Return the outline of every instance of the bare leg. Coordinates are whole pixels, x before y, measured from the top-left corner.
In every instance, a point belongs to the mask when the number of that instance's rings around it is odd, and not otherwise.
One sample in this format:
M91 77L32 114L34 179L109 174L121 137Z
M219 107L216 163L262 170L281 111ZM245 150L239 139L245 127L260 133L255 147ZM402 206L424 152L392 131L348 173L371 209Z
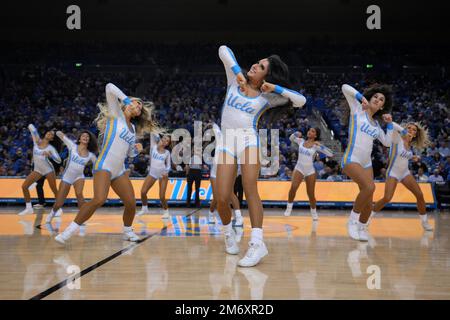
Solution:
M236 197L236 193L235 195L232 189L231 194L231 203L234 210L240 210L239 200L237 196Z
M53 212L57 212L64 204L66 198L70 190L71 185L61 180L55 203L52 209L53 209Z
M222 152L220 155L219 163L217 167L216 187L217 203L217 209L221 218L223 225L228 225L231 221L231 211L229 206L231 197L231 191L234 185L235 178L237 165L236 164L236 159L230 155L226 153Z
M169 209L168 208L167 200L166 200L165 196L168 183L168 176L164 176L160 179L159 180L159 187L160 187L159 191L159 195L161 203L162 208L165 210Z
M425 215L426 213L426 205L423 194L418 184L415 180L411 175L409 175L403 179L402 183L407 189L413 193L417 200L417 207L420 215Z
M316 176L317 175L313 174L311 175L310 175L305 178L307 193L309 200L311 209L316 209L315 187L316 180Z
M397 185L397 181L396 179L392 177L388 177L385 184L385 190L383 198L382 198L375 203L374 207L374 211L376 212L380 212L386 204L388 204L391 200L395 192Z
M154 184L157 181L151 176L147 176L144 181L143 185L141 189L141 199L143 207L148 205L148 201L147 194L150 189Z
M84 197L83 192L85 181L84 179L80 179L76 181L75 181L73 186L74 186L75 193L76 195L78 208L80 208L84 205L85 201Z
M216 185L215 187L216 181L216 179L214 178L210 178L210 182L212 190L213 198L210 204L210 206L209 211L213 213L216 208L217 204Z
M128 175L122 175L116 179L111 182L111 186L114 191L120 198L124 205L124 209L123 222L125 227L131 227L134 219L136 208L136 202L133 187L129 178Z
M57 197L58 191L56 183L56 177L54 172L50 172L52 173L47 174L46 178L51 189L53 193L55 198Z
M26 203L30 203L31 202L31 198L30 193L28 189L33 183L39 180L42 176L42 175L35 171L32 171L26 178L22 185L22 189L24 196L25 201Z
M372 201L373 194L375 190L375 185L371 176L372 168L365 169L357 163L351 163L346 165L343 171L348 176L356 183L358 184L360 191L357 197L354 202L353 211L360 214L359 222L366 223L370 216L371 210L367 210L368 208L368 203L371 203Z
M257 185L257 181L259 174L260 169L259 156L259 151L257 147L250 147L245 149L245 163L241 164L243 186L245 195L247 200L249 210L249 214L252 228L262 228L263 222L263 209L260 197L258 192ZM253 164L247 163L250 158L250 153L257 152L257 163ZM231 192L231 186L230 189Z
M294 170L292 177L291 187L290 188L288 198L288 203L292 203L294 201L296 193L300 185L304 178L303 174L298 171L299 170Z
M81 225L89 219L97 209L103 205L107 198L110 185L111 186L110 173L106 171L99 171L94 174L94 196L92 200L86 203L81 207L79 212L73 221L79 225Z

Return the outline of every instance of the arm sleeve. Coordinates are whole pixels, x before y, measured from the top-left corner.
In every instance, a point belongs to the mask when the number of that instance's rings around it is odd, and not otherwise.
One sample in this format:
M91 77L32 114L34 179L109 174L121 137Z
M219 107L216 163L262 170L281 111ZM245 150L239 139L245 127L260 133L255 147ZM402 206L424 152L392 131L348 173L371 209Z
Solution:
M152 148L154 146L158 143L160 139L159 135L153 134L154 133L150 134L150 148Z
M345 84L342 87L342 91L348 103L352 114L362 110L361 102L363 97L364 96L355 89L349 85Z
M390 147L392 143L393 139L392 137L393 135L393 125L392 123L388 123L386 133L385 133L379 125L378 123L379 133L378 140L386 147Z
M34 144L35 144L39 143L40 139L40 137L37 130L33 124L29 124L28 128L32 136L32 137Z
M61 159L58 153L54 147L52 145L50 149L51 157L55 162L59 164L61 163Z
M169 151L168 154L165 160L165 164L166 166L165 168L167 172L169 172L171 168L171 156Z
M316 148L317 152L319 152L326 155L328 157L333 157L334 155L332 150L322 145L321 145Z
M130 157L134 158L135 157L139 154L135 146L136 145L130 145L128 151L128 157Z
M66 135L62 133L60 134L57 133L57 135L69 149L73 147L76 144L73 141L68 138L67 137Z
M125 103L126 104L130 103L130 99L117 87L113 84L109 82L106 86L105 90L106 94L106 98L110 114L114 117L119 117L123 116L123 113L120 106L119 100Z
M275 89L274 92L290 100L292 103L294 107L299 108L303 107L306 102L306 98L303 95L296 91L284 88L278 85L275 85Z
M221 60L222 61L226 72L227 80L227 85L229 85L235 82L236 75L241 72L241 69L237 62L237 61L231 49L224 45L223 45L219 47L219 56Z
M394 122L392 122L393 127L392 140L393 143L397 143L400 141L400 137L405 135L407 134L407 130L401 126Z
M289 139L291 142L295 142L295 143L299 144L305 139L301 138L297 138L299 137L295 136L295 133L294 133L290 135Z

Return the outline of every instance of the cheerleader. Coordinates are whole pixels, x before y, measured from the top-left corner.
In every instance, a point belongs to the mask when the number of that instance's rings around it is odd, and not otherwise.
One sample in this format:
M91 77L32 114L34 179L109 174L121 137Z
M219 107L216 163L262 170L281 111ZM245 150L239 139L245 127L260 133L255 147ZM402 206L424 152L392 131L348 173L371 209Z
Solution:
M171 144L171 139L169 135L164 135L161 139L158 135L151 134L150 159L150 167L149 165L148 175L144 181L141 191L142 208L138 213L139 216L149 213L147 194L156 181L159 181L159 195L162 208L163 216L162 218L167 219L170 217L167 203L165 196L168 183L168 176L171 166L171 156L169 150L165 149Z
M82 206L74 220L63 232L55 237L56 242L64 245L79 228L85 222L92 216L95 211L106 202L110 186L121 199L125 207L123 218L123 240L136 242L141 239L133 232L132 225L135 214L136 203L133 188L125 167L125 161L127 157L135 157L142 149L142 145L136 142L136 136L146 133L159 132L158 124L152 119L153 103L144 103L141 99L128 97L118 88L110 82L106 87L106 104L99 104L100 112L96 119L97 126L103 139L103 143L100 154L94 166L94 198Z
M232 189L235 181L237 163L241 164L242 178L244 190L248 204L252 229L248 250L244 257L238 262L238 266L249 267L256 265L268 252L263 240L263 209L257 188L257 180L260 172L259 149L259 140L257 132L258 121L263 112L272 107L291 105L295 107L302 107L306 101L304 96L294 91L285 88L289 82L289 71L287 66L276 54L262 59L255 63L245 75L239 66L233 53L228 47L222 45L219 49L219 56L224 65L227 78L227 90L225 100L222 108L221 129L224 138L224 142L220 149L216 180L217 206L223 225L225 244L225 251L229 254L239 254L239 248L231 222L231 213L229 204L231 199Z
M367 222L372 212L373 200L373 195L375 188L371 156L374 140L378 139L384 146L389 147L392 140L393 127L391 114L387 114L391 107L392 96L391 89L385 85L375 85L369 88L362 94L352 87L344 83L342 89L343 93L349 105L350 109L349 140L346 150L342 159L341 164L344 173L357 183L360 191L355 200L353 208L351 212L347 226L348 232L351 238L362 241L368 241ZM387 134L383 131L378 122L373 118L383 115L383 119L387 124Z
M287 207L284 216L290 216L292 211L294 198L299 187L302 181L305 179L308 198L309 198L311 215L313 220L318 220L318 215L316 209L316 201L314 192L316 180L316 174L313 162L315 156L317 152L323 153L328 157L333 157L333 152L329 149L319 143L320 137L320 128L310 128L307 133L307 140L303 139L301 132L295 132L289 138L291 142L297 143L299 147L298 154L298 160L293 173L291 186L289 191Z
M49 159L50 158L57 163L61 163L61 159L56 149L50 144L54 139L54 131L50 130L45 132L44 138L41 139L36 128L32 123L28 126L33 140L33 170L26 178L22 185L22 189L26 205L26 208L18 214L20 216L34 213L31 202L31 198L29 190L30 186L41 178L45 176L53 193L56 197L57 193L56 178L55 170Z
M408 167L409 160L414 158L413 147L417 149L423 149L429 144L428 131L419 123L411 122L401 126L393 122L394 130L392 140L392 144L390 148L389 161L386 180L384 197L375 203L371 219L377 212L381 211L384 206L391 201L398 183L402 183L405 187L413 193L417 200L417 206L421 220L422 227L426 231L434 230L428 222L426 210L426 206L423 194L418 184L412 175Z
M97 140L93 134L89 131L83 129L78 136L76 142L73 141L66 136L63 132L59 131L56 134L63 142L67 146L69 154L67 159L67 163L64 171L61 180L55 203L51 211L47 217L46 223L50 223L53 217L60 217L62 212L61 209L72 185L74 188L77 200L78 207L81 208L84 203L83 190L85 181L84 170L87 164L90 163L94 164L97 159L96 154L98 149Z

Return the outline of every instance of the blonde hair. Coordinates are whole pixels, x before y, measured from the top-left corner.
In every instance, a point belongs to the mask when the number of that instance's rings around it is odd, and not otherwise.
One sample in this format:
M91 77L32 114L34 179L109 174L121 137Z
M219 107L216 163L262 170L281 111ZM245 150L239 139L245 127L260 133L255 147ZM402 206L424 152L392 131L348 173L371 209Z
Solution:
M131 101L132 100L138 101L142 106L141 113L138 117L133 118L134 120L136 131L136 135L141 137L147 133L151 133L158 134L167 132L163 128L159 126L158 122L154 118L154 110L155 106L153 102L147 101L142 101L140 98L130 97ZM106 124L109 121L107 120L115 118L110 114L107 103L97 103L100 111L95 120L94 121L100 133L99 136L99 140L102 140L105 132ZM121 109L125 106L121 101L120 107Z
M406 128L410 125L414 125L417 129L416 137L412 139L411 143L415 148L419 149L423 149L431 144L431 142L429 138L428 129L420 122L410 122L402 124L402 127Z

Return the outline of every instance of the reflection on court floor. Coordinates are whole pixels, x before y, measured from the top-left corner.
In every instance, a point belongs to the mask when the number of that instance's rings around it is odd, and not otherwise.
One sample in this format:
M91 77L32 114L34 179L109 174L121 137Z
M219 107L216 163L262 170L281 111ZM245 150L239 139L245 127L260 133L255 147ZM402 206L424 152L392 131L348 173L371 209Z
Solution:
M245 252L250 233L248 214L244 209L244 228L235 228L239 237L241 253L235 257L224 253L220 221L209 225L206 208L196 212L185 209L173 209L171 218L164 221L155 209L150 215L135 219L133 227L143 240L137 244L121 241L122 219L120 208L105 208L96 213L64 249L60 247L51 239L74 218L75 210L67 210L59 221L55 220L51 225L45 225L46 210L20 218L11 208L0 213L0 243L2 251L0 262L1 299L28 299L32 298L55 299L450 299L450 219L447 213L431 214L430 222L436 231L423 233L418 216L407 211L379 214L370 227L372 238L366 243L351 240L346 233L346 211L322 211L318 223L313 223L308 212L298 210L290 217L282 217L282 210L267 209L264 222L264 234L270 254L255 268L239 268L236 263ZM73 289L73 274L67 271L75 266L79 268L79 288Z

